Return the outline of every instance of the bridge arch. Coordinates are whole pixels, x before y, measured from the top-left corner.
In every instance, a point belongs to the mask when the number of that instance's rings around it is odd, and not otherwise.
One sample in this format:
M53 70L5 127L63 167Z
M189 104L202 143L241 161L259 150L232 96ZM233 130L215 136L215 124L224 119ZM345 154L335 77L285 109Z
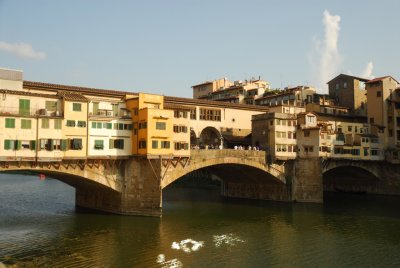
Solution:
M107 173L102 165L90 166L86 165L72 164L73 165L62 163L43 163L39 165L35 165L34 163L24 162L19 163L17 162L0 163L0 172L4 173L11 172L29 172L46 175L61 181L77 189L82 187L89 188L107 190L111 190L117 192L121 192L121 185L120 181L117 177L118 175L107 174Z
M383 184L376 166L371 165L367 162L357 161L342 161L331 161L334 163L330 163L323 166L323 179L324 191L337 192L364 193L377 193Z
M165 175L161 182L161 188L163 189L175 181L188 174L197 170L207 169L213 172L217 176L226 178L228 174L237 181L239 177L247 177L241 180L244 183L248 176L252 174L259 178L268 179L281 184L285 184L286 180L283 167L270 165L265 165L265 152L259 151L220 150L216 149L217 150L200 150L192 151L190 160L186 164L177 165L173 168L169 169L167 168L163 171Z

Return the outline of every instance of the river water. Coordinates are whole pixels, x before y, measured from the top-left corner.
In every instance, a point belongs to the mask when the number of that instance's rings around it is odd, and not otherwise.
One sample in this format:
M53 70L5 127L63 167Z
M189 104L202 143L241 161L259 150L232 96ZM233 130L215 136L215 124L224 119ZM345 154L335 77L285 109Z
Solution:
M50 179L40 181L37 176L0 174L0 262L0 266L23 267L271 267L400 267L400 197L390 196L348 195L343 194L326 195L324 205L310 204L231 200L220 198L218 192L207 189L194 189L174 188L166 189L163 198L163 218L156 218L95 214L74 211L74 189L56 180Z

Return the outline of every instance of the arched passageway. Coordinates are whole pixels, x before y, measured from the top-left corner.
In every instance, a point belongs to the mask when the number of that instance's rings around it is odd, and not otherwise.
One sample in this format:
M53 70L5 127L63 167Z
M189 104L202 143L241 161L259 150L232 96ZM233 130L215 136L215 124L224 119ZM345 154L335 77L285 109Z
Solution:
M199 140L200 146L216 147L218 148L221 144L222 138L221 134L216 128L212 127L207 127L203 129L200 135Z
M183 180L190 183L183 183L185 185L195 186L196 182L201 187L207 185L211 185L215 186L219 184L221 188L221 195L227 197L242 198L264 200L288 200L289 196L288 195L287 185L282 181L266 171L254 167L238 164L217 164L198 169L179 178L172 183L173 186L182 185Z
M340 166L326 171L323 175L323 179L324 191L329 192L336 192L359 193L377 193L382 186L382 182L371 172L359 167L351 166Z

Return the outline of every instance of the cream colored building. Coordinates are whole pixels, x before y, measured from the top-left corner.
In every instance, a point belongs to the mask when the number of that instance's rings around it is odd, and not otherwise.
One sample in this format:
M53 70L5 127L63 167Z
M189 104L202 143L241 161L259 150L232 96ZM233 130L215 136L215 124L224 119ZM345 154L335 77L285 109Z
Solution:
M90 96L88 123L89 132L88 155L89 157L100 156L107 156L111 158L115 157L128 156L132 154L132 135L133 125L130 111L126 107L125 102L119 98L115 98L94 96Z

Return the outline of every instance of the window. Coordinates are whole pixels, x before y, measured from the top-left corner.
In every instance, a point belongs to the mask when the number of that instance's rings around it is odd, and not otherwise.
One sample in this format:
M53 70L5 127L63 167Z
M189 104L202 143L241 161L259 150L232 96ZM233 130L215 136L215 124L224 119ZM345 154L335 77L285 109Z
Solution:
M166 128L166 123L164 122L156 122L156 129L161 130L165 130Z
M139 149L145 149L146 147L146 141L144 140L140 140L139 143Z
M31 120L25 119L21 119L21 129L31 129Z
M54 119L54 129L61 129L62 121L61 119Z
M192 109L190 111L190 119L195 120L196 120L196 108Z
M348 132L352 132L352 126L348 126Z
M5 121L5 127L8 128L15 128L15 119L13 118L6 118Z
M370 119L370 123L373 124L374 122L374 118L372 116Z
M279 138L286 138L286 132L277 131L276 133L276 137Z
M157 149L158 147L158 141L156 140L152 140L152 149Z
M365 147L363 148L364 156L368 156L369 154L369 148Z
M146 129L147 127L147 122L139 122L139 129Z
M4 140L4 149L7 150L15 150L16 148L16 141L12 140Z
M53 150L61 150L61 140L59 139L54 139L53 142Z
M86 127L86 121L78 121L77 126L80 127Z
M304 130L304 137L309 137L310 135L310 130Z
M45 101L45 107L47 111L56 111L57 109L57 101Z
M286 152L287 150L287 149L286 145L282 144L277 144L276 147L276 151L279 152Z
M313 124L314 122L315 124L315 116L306 116L307 118L306 117L307 123Z
M112 104L113 117L114 116L118 116L118 104Z
M30 113L30 100L26 99L20 99L19 102L19 114L22 115L29 115Z
M93 115L97 115L98 114L99 104L98 102L93 102L93 109L92 107L93 110L92 111Z
M382 92L381 91L377 91L376 94L377 97L381 97L382 96Z
M69 148L72 150L81 150L82 148L82 139L71 139L70 141Z
M200 109L200 120L217 121L221 121L221 110L204 109Z
M174 149L177 150L188 150L189 146L188 147L188 143L180 142L174 142Z
M103 126L104 128L108 129L112 129L112 123L104 123Z
M374 156L378 156L379 154L379 150L377 149L371 149L371 155Z
M164 149L169 149L170 147L170 142L168 141L161 141L161 148Z
M104 148L104 140L95 140L94 143L94 149L99 150L103 150Z
M49 119L47 118L42 118L41 123L41 127L44 129L48 129L49 127Z
M102 127L102 123L100 122L96 122L96 127L97 129L101 129Z
M115 140L110 140L110 148L111 146L111 141L112 141L113 144L113 148L120 149L124 149L124 139L115 139Z
M389 137L393 137L393 130L391 129L388 130Z
M188 130L187 126L174 125L173 128L174 133L187 133L188 131Z
M81 103L73 103L72 106L73 104L72 110L75 111L81 111Z
M343 84L343 88L345 88L346 90L347 86L347 82L344 82Z
M75 127L75 121L73 120L67 120L66 125L69 127Z

